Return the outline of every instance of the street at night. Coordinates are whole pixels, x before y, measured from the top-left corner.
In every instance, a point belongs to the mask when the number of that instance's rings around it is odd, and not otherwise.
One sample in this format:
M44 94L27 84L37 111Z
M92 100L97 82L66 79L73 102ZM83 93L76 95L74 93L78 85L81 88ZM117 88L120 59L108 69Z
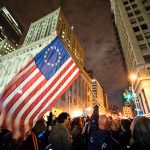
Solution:
M150 122L149 118L150 108L150 24L149 20L150 0L124 0L120 1L114 0L92 0L83 1L79 0L56 0L49 1L45 0L7 1L0 0L0 149L24 150L28 149L33 150L116 150L149 150L150 146L149 141L150 137Z

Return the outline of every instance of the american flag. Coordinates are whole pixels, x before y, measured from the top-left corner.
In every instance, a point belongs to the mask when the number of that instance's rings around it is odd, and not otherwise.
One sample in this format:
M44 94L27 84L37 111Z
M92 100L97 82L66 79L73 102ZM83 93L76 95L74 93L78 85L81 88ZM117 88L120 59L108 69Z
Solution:
M58 37L56 37L53 41L42 50L23 68L19 72L9 83L4 92L0 98L0 128L5 128L13 132L14 139L22 138L26 137L26 136L35 124L37 120L39 120L53 105L61 96L67 89L75 80L79 75L79 69L74 62Z

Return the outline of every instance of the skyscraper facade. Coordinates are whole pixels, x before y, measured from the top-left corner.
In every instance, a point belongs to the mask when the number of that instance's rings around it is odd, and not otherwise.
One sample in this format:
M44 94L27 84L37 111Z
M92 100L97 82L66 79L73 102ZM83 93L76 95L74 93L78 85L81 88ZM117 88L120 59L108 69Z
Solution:
M108 106L107 107L108 103L109 102L106 103L105 101L107 100L106 96L108 95L105 95L104 89L102 87L99 83L97 79L93 78L92 81L92 90L94 95L96 99L96 103L99 105L99 109L100 113L104 113L108 110L106 110Z
M5 6L3 7L1 7L0 10L0 41L7 38L8 39L12 42L14 43L18 43L22 35L21 26L19 24L9 11Z
M0 57L9 53L15 50L16 50L17 47L16 44L15 44L7 39L3 39L5 40L0 41Z
M112 13L113 13L115 24L116 27L119 35L119 38L123 53L125 59L125 63L127 68L128 74L135 73L137 76L137 80L133 83L133 88L136 93L135 100L136 108L141 110L145 113L146 113L150 112L150 0L111 0Z

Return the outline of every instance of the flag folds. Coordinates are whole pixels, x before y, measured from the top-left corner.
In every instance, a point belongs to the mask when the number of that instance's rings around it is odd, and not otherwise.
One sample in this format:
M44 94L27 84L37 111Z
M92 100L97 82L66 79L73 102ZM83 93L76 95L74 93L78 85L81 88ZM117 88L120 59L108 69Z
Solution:
M9 83L0 98L0 128L5 128L13 132L13 135L16 139L25 137L35 124L37 120L41 118L53 105L61 96L67 89L75 80L79 75L79 69L74 62L58 37L57 37L42 50L23 68L19 72Z

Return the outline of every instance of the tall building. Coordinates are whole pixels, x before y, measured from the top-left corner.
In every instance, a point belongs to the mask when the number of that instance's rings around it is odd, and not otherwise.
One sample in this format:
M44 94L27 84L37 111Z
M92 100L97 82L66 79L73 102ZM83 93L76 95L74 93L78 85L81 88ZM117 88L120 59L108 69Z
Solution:
M123 109L123 116L127 118L132 118L133 116L132 108L130 107L124 106Z
M8 39L14 43L18 43L22 35L21 27L14 17L12 15L8 10L6 7L1 7L0 10L0 41L7 38Z
M97 80L98 79L93 78L95 79L92 79L92 89L95 99L96 97L96 102L99 106L99 111L102 113L106 113L106 109L107 111L106 107L107 109L105 102L106 104L105 100L106 101L104 90Z
M16 45L7 39L3 39L5 40L0 41L0 57L9 53L15 50L16 50L17 46L16 48Z
M94 74L93 70L88 70L87 72L90 77L92 80L92 90L94 99L93 104L94 106L94 104L98 104L99 106L99 110L101 113L105 113L108 112L108 99L106 94L103 88L96 78L95 76L95 72Z
M58 110L67 111L71 114L77 109L79 109L83 111L88 107L92 107L93 101L92 85L92 81L91 79L83 68L84 59L83 53L83 49L80 44L75 35L71 29L64 16L60 9L57 9L57 10L51 13L35 22L31 24L23 45L19 50L15 51L4 56L0 58L0 72L3 72L2 73L0 77L0 93L2 92L6 85L10 80L20 69L22 67L32 58L44 47L49 43L57 36L60 38L67 50L70 54L76 63L80 70L80 75L79 77L73 84L62 96L57 102L54 107Z
M111 0L112 11L113 13L115 24L116 27L119 35L119 38L123 53L128 73L128 75L132 73L136 73L138 77L136 81L133 84L133 88L137 95L135 99L135 105L136 103L138 109L142 110L145 114L146 113L150 112L150 0Z

